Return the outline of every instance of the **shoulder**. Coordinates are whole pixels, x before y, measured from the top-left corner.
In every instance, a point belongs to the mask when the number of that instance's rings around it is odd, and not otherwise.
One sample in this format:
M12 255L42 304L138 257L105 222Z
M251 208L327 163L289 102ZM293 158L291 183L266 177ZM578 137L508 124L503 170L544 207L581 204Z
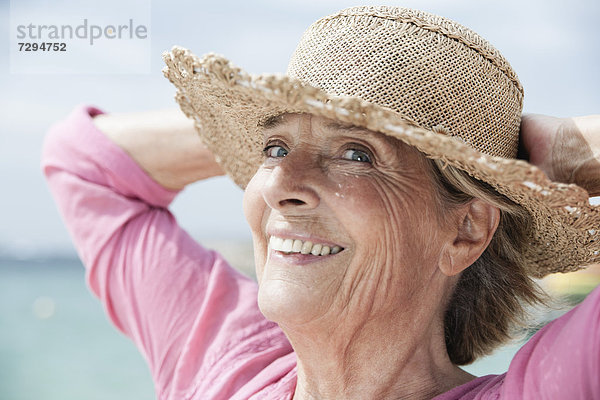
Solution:
M497 399L501 390L505 378L505 374L500 375L488 375L476 378L469 382L453 389L434 398L434 400L467 400L484 399L488 398Z
M579 399L600 398L600 382L597 378L600 374L600 287L598 287L580 304L561 317L551 322L541 329L521 348L512 361L507 373L500 375L489 375L480 377L436 397L435 400L516 399L560 398Z
M561 317L551 322L541 329L521 348L512 361L506 376L503 392L509 398L557 398L583 399L594 398L600 396L600 340L600 287L598 287L580 304Z

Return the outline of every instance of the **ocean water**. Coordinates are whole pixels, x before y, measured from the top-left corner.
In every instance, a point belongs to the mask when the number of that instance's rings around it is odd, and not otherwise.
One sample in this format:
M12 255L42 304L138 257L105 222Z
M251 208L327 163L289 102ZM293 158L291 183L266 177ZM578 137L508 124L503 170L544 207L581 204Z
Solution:
M101 304L86 287L83 267L77 258L43 260L22 260L0 259L0 400L65 400L74 399L97 400L132 400L155 399L153 384L149 371L141 355L130 341L112 326L103 312ZM505 372L512 357L521 344L515 343L499 350L493 355L464 368L475 375ZM248 255L252 250L247 246L244 253L242 269L248 269Z
M129 340L110 325L99 301L91 295L84 282L84 270L77 259L30 261L0 260L0 400L106 400L129 400L156 399L149 370L140 354Z

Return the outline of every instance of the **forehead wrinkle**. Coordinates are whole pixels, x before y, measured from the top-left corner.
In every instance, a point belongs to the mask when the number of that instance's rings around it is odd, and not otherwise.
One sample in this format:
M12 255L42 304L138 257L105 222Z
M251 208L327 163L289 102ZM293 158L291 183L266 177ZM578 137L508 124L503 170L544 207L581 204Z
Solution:
M367 129L356 125L345 123L335 120L328 120L323 123L324 127L330 130L334 130L357 131L364 131L368 132L368 130Z
M333 120L328 120L323 124L325 128L330 130L347 132L354 133L359 133L367 136L381 142L385 142L390 148L397 149L405 145L402 141L391 137L385 134L380 132L376 132L363 127L351 124L343 123L339 121Z

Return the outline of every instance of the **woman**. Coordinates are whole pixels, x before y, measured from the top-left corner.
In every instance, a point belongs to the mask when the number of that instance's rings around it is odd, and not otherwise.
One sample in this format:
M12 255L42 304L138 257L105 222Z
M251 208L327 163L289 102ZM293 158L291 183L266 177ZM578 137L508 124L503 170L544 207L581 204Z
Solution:
M517 354L507 374L475 378L458 367L489 351L508 337L510 325L521 320L522 301L535 303L541 296L530 278L599 261L594 227L600 226L600 213L581 188L549 181L541 171L515 159L523 91L511 67L492 47L471 31L443 18L412 10L384 7L356 7L319 20L304 34L285 77L250 78L220 57L210 55L201 60L179 47L165 55L167 76L178 88L177 100L211 150L202 145L188 122L173 114L107 115L92 107L80 107L48 136L44 151L43 167L86 268L91 289L102 299L114 324L135 341L149 362L160 399L251 398L528 398L600 398L598 377L600 292L596 291L576 309L538 332ZM166 208L178 191L191 182L220 174L225 170L245 190L244 211L253 235L258 285L233 271L218 254L204 249L182 231ZM599 194L598 117L564 120L535 116L522 120L523 141L532 158L551 178L583 184L592 196Z

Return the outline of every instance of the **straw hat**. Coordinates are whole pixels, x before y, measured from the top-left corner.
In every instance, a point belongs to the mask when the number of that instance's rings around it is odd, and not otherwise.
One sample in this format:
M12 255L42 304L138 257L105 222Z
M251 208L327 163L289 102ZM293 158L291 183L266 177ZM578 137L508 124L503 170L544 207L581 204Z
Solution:
M196 128L225 170L240 187L244 188L261 163L263 142L260 124L270 117L286 112L310 113L357 125L395 137L415 147L430 157L440 159L484 181L526 209L532 215L533 223L525 256L529 273L538 278L552 272L575 270L600 261L600 242L596 239L600 224L600 206L590 205L588 193L580 187L550 181L542 171L524 161L516 160L523 90L515 72L499 52L474 32L448 19L420 11L394 7L353 7L320 19L304 33L284 75L266 74L251 76L218 55L208 54L201 58L178 46L162 55L166 65L162 72L177 88L176 99L184 113L195 121Z

